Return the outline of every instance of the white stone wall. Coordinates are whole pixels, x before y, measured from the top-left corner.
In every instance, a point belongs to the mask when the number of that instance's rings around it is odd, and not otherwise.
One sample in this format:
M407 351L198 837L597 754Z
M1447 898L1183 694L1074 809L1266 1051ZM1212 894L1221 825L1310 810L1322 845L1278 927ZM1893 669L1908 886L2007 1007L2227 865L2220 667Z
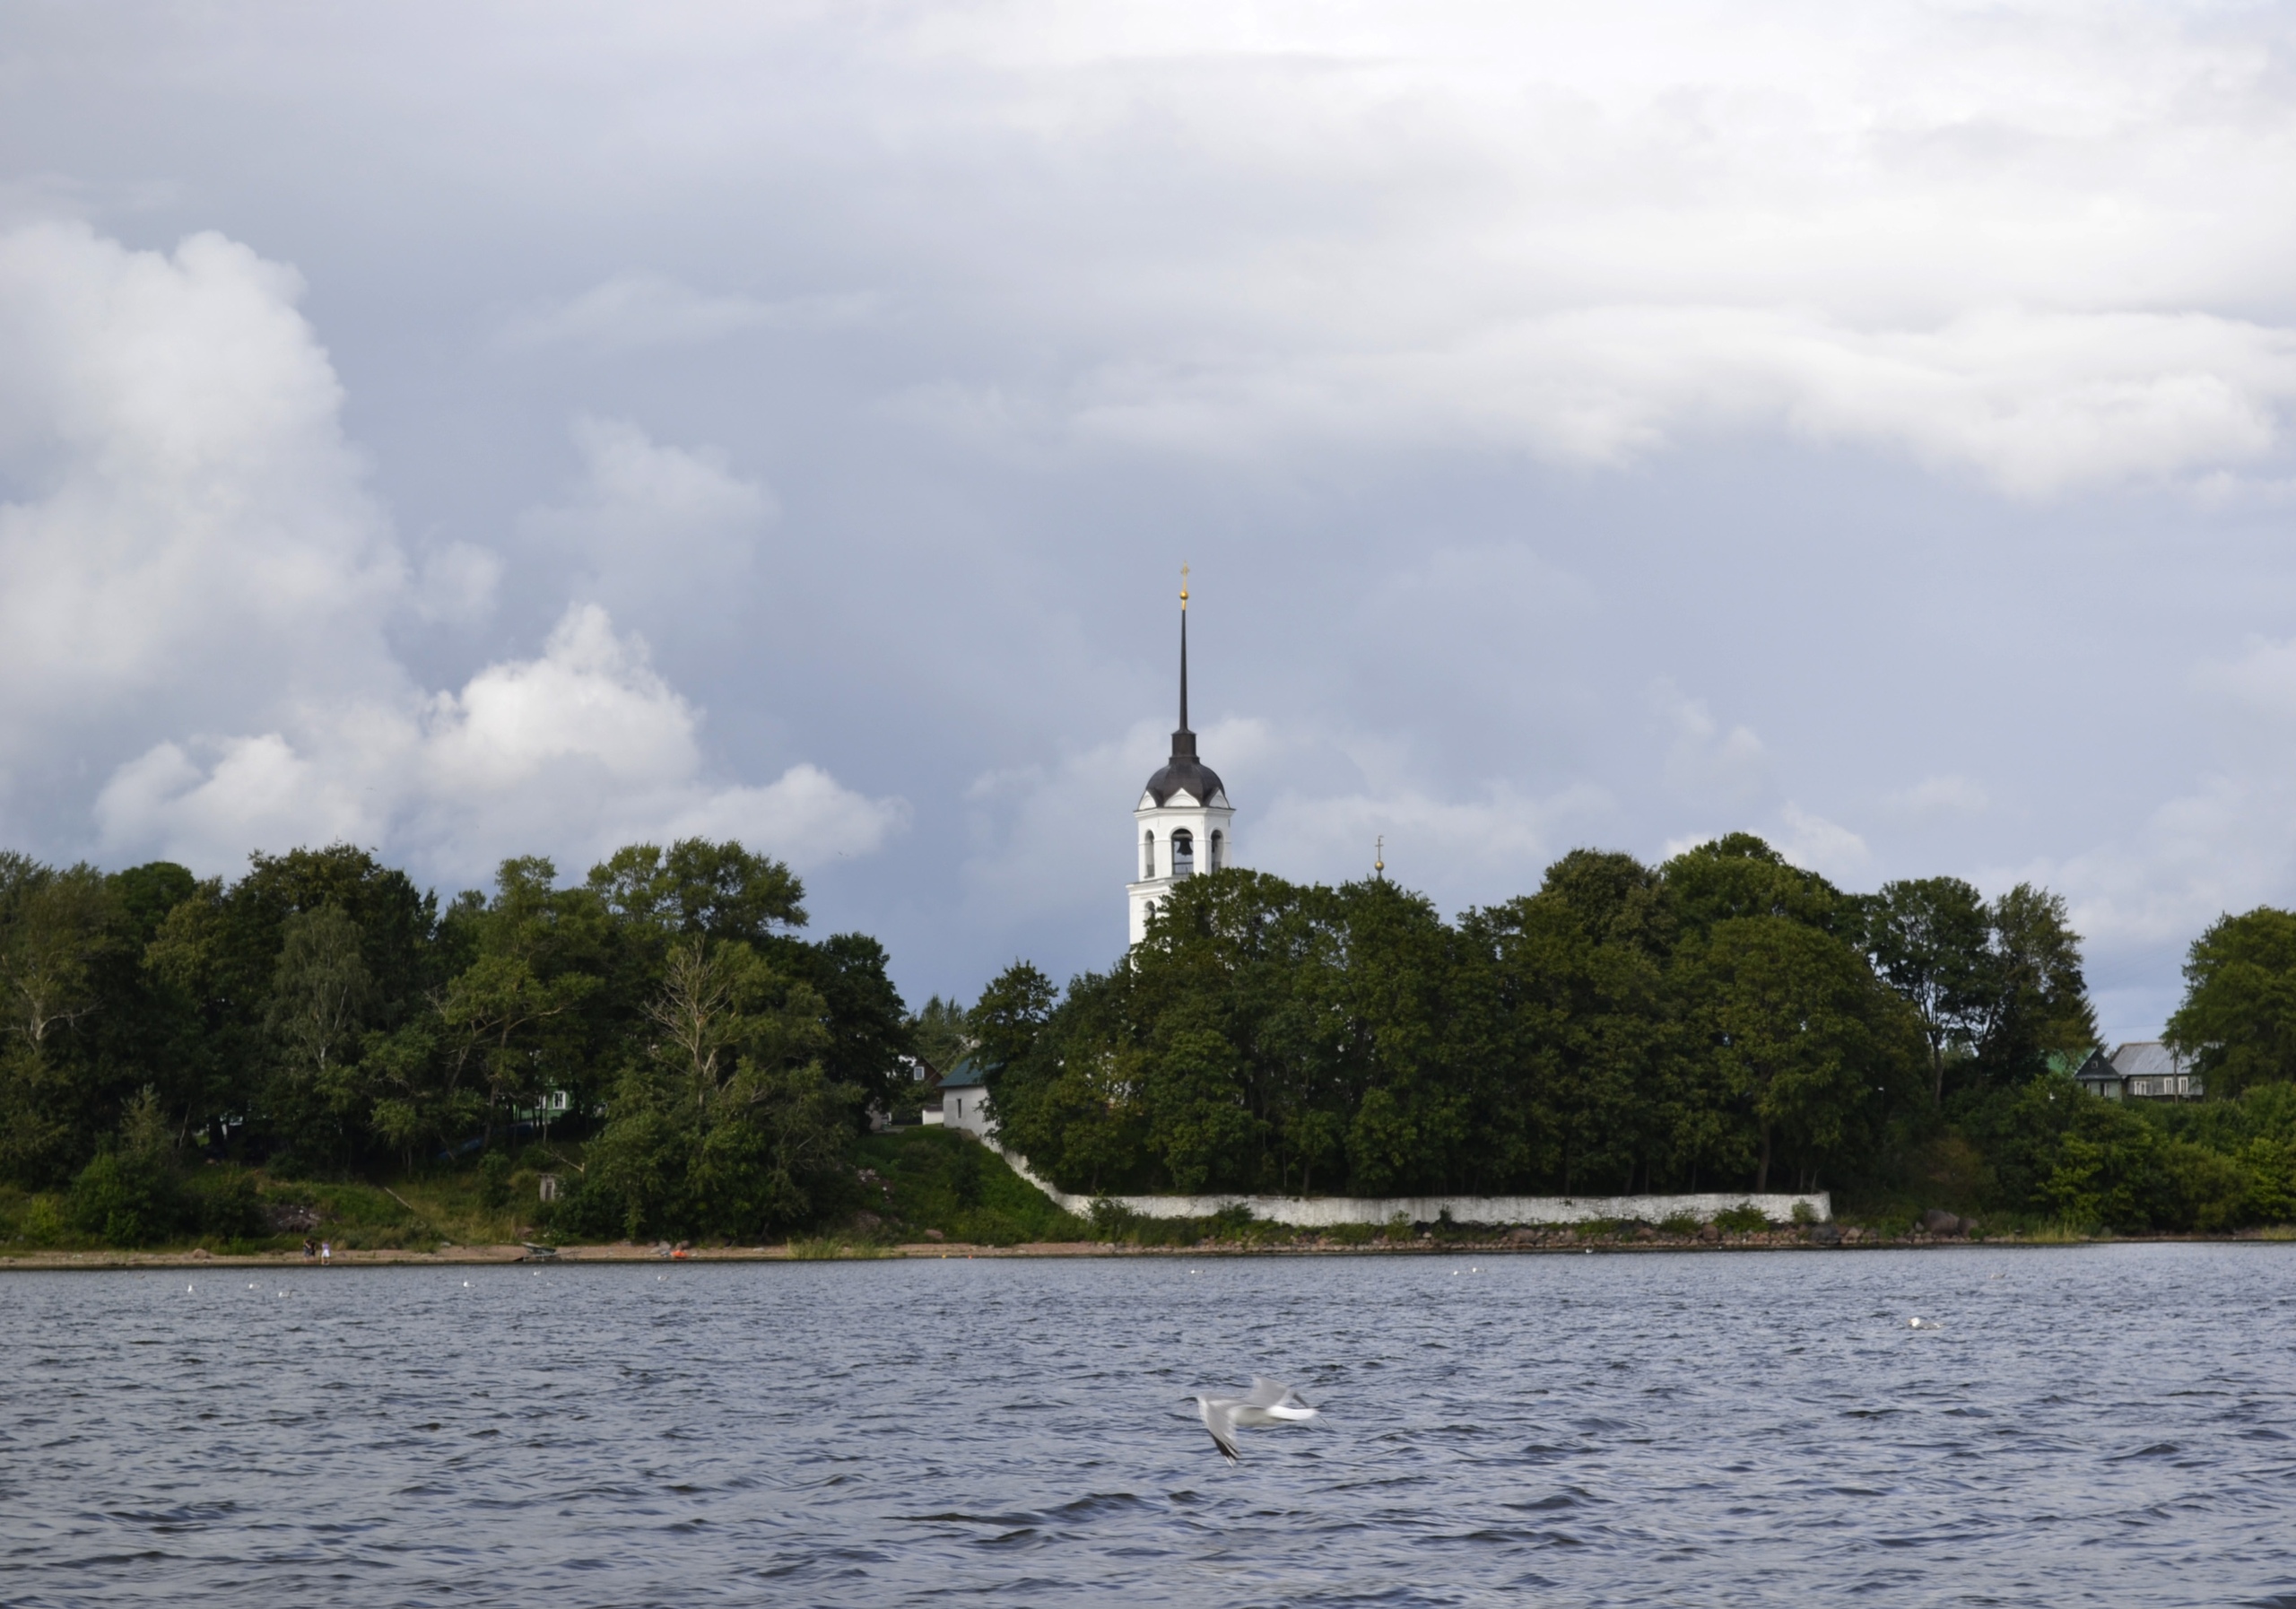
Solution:
M1522 1196L1294 1197L1274 1196L1164 1196L1109 1197L1116 1204L1141 1216L1159 1219L1205 1218L1241 1204L1256 1219L1303 1228L1328 1228L1349 1224L1387 1225L1399 1216L1410 1222L1436 1222L1448 1211L1452 1222L1464 1224L1529 1225L1630 1220L1655 1223L1684 1213L1703 1222L1740 1205L1752 1205L1774 1222L1790 1222L1796 1205L1806 1205L1818 1222L1832 1220L1830 1193L1726 1193L1559 1197ZM1014 1170L1069 1213L1089 1217L1093 1198L1061 1192L1031 1171L1024 1159L1011 1152L999 1152Z

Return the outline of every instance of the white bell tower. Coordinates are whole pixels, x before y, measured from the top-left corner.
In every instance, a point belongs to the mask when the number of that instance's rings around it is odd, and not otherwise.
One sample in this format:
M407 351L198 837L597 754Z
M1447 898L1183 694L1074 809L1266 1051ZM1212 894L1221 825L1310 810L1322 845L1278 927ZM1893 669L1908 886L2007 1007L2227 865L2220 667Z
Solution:
M1134 852L1136 878L1127 884L1130 945L1144 939L1151 913L1177 881L1200 871L1215 871L1235 865L1232 827L1233 812L1218 775L1197 759L1196 735L1188 728L1187 655L1187 566L1182 567L1180 629L1179 721L1169 761L1150 778L1135 809Z

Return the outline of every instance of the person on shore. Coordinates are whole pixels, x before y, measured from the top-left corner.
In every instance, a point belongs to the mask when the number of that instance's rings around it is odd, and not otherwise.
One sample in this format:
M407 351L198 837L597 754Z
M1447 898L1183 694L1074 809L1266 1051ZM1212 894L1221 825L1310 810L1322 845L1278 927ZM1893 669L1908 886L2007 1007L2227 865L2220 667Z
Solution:
M317 1248L314 1240L307 1236L302 1246L302 1257L307 1261L312 1260L317 1257Z
M331 1241L322 1241L320 1247L320 1259L323 1265L331 1265Z

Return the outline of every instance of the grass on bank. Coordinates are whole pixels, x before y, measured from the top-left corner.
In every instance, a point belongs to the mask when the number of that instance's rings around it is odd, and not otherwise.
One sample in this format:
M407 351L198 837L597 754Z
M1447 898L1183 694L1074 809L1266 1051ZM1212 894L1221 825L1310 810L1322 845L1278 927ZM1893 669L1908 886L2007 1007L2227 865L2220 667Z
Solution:
M572 1174L582 1161L579 1144L529 1145L453 1167L361 1181L272 1178L260 1170L217 1165L186 1170L164 1233L125 1235L81 1194L30 1193L0 1186L0 1253L201 1247L222 1255L294 1252L308 1235L348 1250L415 1249L552 1239L539 1193L544 1173ZM1102 1242L1146 1248L1226 1247L1239 1249L1490 1244L1507 1231L1450 1222L1352 1224L1306 1231L1256 1219L1239 1206L1207 1218L1152 1219L1103 1199L1084 1218L1065 1212L1014 1172L994 1151L953 1130L914 1126L858 1141L851 1177L813 1228L788 1239L791 1255L804 1259L883 1257L897 1243L933 1240L1003 1247L1026 1242ZM1918 1226L1918 1203L1935 1202L1946 1180L1918 1180L1900 1197L1843 1203L1842 1227L1857 1225L1874 1239L1897 1239ZM1539 1241L1587 1244L1696 1238L1704 1225L1685 1213L1655 1225L1602 1221L1537 1231ZM2092 1226L1997 1213L1979 1224L1972 1238L2067 1244L2113 1238ZM1783 1229L1747 1204L1716 1215L1715 1227L1733 1235ZM2246 1231L2272 1241L2296 1239L2296 1225Z
M994 1246L1036 1242L1074 1242L1100 1239L1085 1221L1065 1212L1013 1171L996 1152L955 1130L922 1126L865 1137L857 1146L857 1203L851 1222L864 1239L883 1241L918 1240L935 1232L947 1240Z
M365 1181L278 1178L258 1169L214 1164L185 1169L165 1197L119 1202L89 1198L88 1191L30 1193L0 1186L0 1254L41 1250L205 1249L222 1256L294 1251L309 1236L345 1250L434 1249L444 1244L500 1244L535 1238L541 1172L570 1170L562 1151L529 1147L515 1157L504 1152L474 1165Z

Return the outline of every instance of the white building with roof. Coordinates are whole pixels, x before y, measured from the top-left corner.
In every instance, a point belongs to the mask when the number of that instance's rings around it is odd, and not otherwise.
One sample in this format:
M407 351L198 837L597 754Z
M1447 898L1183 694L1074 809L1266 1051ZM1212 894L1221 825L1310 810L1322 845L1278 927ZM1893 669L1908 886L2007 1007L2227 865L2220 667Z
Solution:
M1127 884L1129 944L1136 945L1146 936L1150 916L1178 882L1200 871L1213 871L1234 865L1233 814L1220 778L1196 754L1196 735L1187 727L1187 588L1184 583L1181 593L1178 728L1173 733L1170 757L1149 779L1135 808L1135 880Z
M2124 1042L2107 1057L2100 1052L2092 1054L2074 1076L2085 1089L2105 1099L2199 1099L2205 1095L2204 1081L2173 1049L2161 1041Z
M966 1056L942 1077L938 1089L942 1100L939 1120L945 1126L969 1133L985 1141L992 1139L996 1126L989 1111L989 1093L975 1060Z

